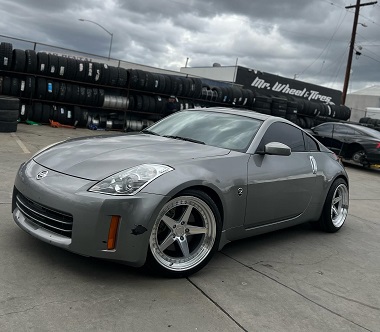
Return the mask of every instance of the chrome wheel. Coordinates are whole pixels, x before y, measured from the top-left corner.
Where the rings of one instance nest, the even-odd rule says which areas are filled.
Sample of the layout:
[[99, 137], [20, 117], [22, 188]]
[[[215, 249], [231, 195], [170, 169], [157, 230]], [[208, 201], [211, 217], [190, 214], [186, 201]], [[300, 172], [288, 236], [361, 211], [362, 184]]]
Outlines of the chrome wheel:
[[337, 178], [332, 184], [327, 194], [322, 213], [318, 223], [321, 229], [327, 232], [333, 233], [339, 231], [343, 225], [346, 219], [348, 214], [349, 202], [349, 195], [348, 184], [346, 180], [342, 178]]
[[340, 228], [343, 224], [347, 216], [348, 212], [348, 206], [349, 198], [347, 186], [344, 184], [339, 184], [339, 185], [335, 190], [332, 198], [331, 207], [331, 220], [334, 226], [338, 228]]
[[[150, 249], [153, 257], [156, 262], [167, 271], [182, 272], [197, 268], [203, 263], [213, 250], [218, 232], [217, 218], [210, 205], [206, 202], [208, 199], [213, 203], [207, 195], [203, 194], [198, 197], [190, 195], [179, 196], [166, 203], [160, 212], [154, 224], [149, 241]], [[203, 195], [206, 199], [200, 199]]]

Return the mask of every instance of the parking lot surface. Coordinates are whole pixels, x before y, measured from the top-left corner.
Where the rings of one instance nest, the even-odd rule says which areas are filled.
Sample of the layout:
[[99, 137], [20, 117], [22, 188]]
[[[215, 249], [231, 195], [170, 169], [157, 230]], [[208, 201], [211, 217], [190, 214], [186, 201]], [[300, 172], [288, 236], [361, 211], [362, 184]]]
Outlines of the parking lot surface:
[[[0, 331], [232, 331], [380, 331], [380, 171], [345, 165], [350, 178], [350, 209], [346, 223], [338, 233], [328, 234], [315, 230], [307, 224], [231, 243], [218, 253], [202, 271], [186, 279], [164, 279], [151, 276], [138, 269], [103, 261], [79, 256], [39, 241], [17, 227], [11, 215], [11, 197], [14, 179], [19, 165], [44, 146], [71, 137], [98, 135], [106, 132], [82, 129], [52, 128], [48, 126], [31, 126], [19, 124], [17, 133], [0, 133]], [[118, 136], [118, 132], [107, 132]]]

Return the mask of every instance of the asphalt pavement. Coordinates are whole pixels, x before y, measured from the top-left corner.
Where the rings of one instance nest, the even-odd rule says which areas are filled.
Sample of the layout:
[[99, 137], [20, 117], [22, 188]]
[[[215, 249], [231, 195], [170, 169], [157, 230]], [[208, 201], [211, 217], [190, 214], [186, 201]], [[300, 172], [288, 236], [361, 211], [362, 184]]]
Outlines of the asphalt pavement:
[[[42, 147], [67, 138], [102, 134], [106, 132], [83, 129], [56, 128], [19, 124], [17, 133], [0, 133], [0, 331], [224, 331], [380, 331], [380, 171], [350, 165], [346, 165], [350, 180], [350, 202], [349, 215], [344, 226], [337, 234], [326, 234], [315, 230], [307, 224], [227, 244], [200, 273], [184, 279], [164, 279], [151, 276], [138, 269], [73, 254], [37, 240], [16, 226], [11, 215], [11, 197], [14, 178], [20, 164], [29, 158]], [[118, 131], [106, 133], [118, 135]]]

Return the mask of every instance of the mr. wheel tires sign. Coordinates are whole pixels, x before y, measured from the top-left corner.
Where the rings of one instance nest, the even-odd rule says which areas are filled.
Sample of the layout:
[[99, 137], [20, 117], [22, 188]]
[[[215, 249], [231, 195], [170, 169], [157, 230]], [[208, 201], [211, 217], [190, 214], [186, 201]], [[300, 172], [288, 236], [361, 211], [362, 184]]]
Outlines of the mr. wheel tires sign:
[[342, 92], [316, 85], [271, 74], [250, 69], [242, 67], [238, 67], [235, 83], [243, 85], [243, 87], [264, 95], [281, 95], [305, 99], [311, 101], [340, 105]]

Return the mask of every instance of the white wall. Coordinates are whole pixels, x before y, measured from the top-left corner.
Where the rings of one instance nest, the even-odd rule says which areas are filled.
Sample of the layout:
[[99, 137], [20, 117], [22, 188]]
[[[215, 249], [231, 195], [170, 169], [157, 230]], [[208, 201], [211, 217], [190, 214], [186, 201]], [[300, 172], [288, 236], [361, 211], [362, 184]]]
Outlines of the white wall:
[[351, 107], [351, 114], [350, 121], [355, 122], [359, 122], [360, 118], [365, 117], [366, 115], [366, 108], [369, 107], [380, 107], [380, 96], [358, 95], [352, 94], [348, 94], [346, 99], [346, 103], [345, 103], [350, 109]]
[[233, 66], [227, 66], [225, 67], [181, 67], [180, 70], [181, 73], [185, 73], [187, 74], [210, 79], [215, 80], [227, 82], [235, 82], [235, 78], [237, 67]]

